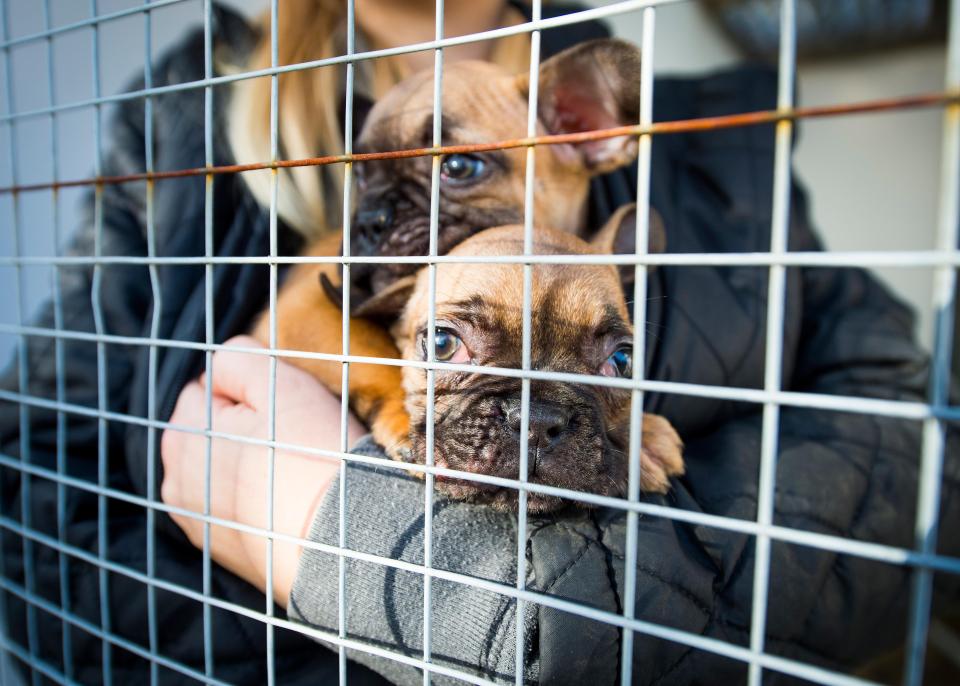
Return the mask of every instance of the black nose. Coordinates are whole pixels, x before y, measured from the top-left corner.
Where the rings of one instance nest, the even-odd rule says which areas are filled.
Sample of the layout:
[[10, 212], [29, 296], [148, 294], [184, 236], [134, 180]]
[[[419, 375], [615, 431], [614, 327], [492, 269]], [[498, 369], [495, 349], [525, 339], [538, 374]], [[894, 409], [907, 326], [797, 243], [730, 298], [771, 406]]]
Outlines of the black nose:
[[[535, 400], [531, 400], [529, 407], [529, 440], [536, 443], [542, 448], [549, 447], [560, 441], [570, 426], [572, 417], [572, 411], [564, 406]], [[521, 428], [521, 404], [519, 399], [509, 399], [501, 403], [508, 426], [519, 435]]]
[[353, 228], [359, 241], [357, 255], [370, 255], [374, 253], [380, 238], [393, 226], [394, 214], [393, 204], [388, 201], [381, 201], [374, 204], [364, 205], [357, 210], [353, 222]]

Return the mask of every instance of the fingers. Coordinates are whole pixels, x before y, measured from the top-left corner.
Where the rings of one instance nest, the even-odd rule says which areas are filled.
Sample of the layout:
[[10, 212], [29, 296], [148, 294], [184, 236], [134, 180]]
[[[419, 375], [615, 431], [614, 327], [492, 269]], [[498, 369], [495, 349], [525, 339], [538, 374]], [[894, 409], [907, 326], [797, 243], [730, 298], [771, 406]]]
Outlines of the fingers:
[[[169, 421], [172, 425], [199, 428], [202, 427], [198, 420], [200, 413], [204, 407], [204, 392], [200, 384], [194, 381], [187, 384], [181, 391]], [[168, 460], [180, 454], [186, 437], [185, 433], [172, 428], [164, 429], [161, 439], [161, 453], [166, 469]]]
[[[199, 379], [191, 382], [184, 386], [177, 404], [182, 400], [184, 405], [182, 411], [184, 423], [192, 424], [197, 423], [206, 424], [207, 404], [207, 395], [206, 374], [201, 374]], [[215, 417], [221, 410], [234, 404], [224, 396], [211, 393], [210, 398], [211, 410]], [[171, 417], [178, 413], [175, 408]], [[183, 393], [188, 394], [184, 398]]]
[[[207, 391], [202, 376], [200, 380], [190, 382], [182, 389], [170, 419], [171, 424], [195, 428], [203, 428], [208, 425], [207, 408]], [[211, 397], [211, 413], [210, 422], [225, 408], [234, 404], [226, 398], [213, 393]]]
[[161, 497], [167, 503], [188, 506], [193, 504], [184, 494], [191, 489], [185, 487], [184, 482], [194, 481], [195, 467], [204, 458], [208, 437], [188, 429], [205, 429], [208, 425], [216, 427], [218, 417], [234, 405], [229, 401], [215, 395], [211, 397], [211, 413], [207, 413], [207, 391], [197, 380], [189, 383], [182, 389], [170, 419], [171, 428], [166, 429], [161, 436], [160, 452], [164, 470]]
[[[268, 355], [225, 349], [221, 349], [213, 355], [211, 387], [214, 395], [263, 411], [268, 409], [270, 400], [270, 372], [272, 361]], [[316, 395], [331, 395], [318, 382], [306, 372], [279, 359], [276, 366], [277, 409], [286, 402], [296, 404], [307, 400], [316, 401]], [[226, 341], [225, 345], [231, 347], [265, 349], [259, 342], [248, 336], [238, 336]]]
[[[270, 358], [265, 355], [245, 353], [231, 350], [219, 350], [212, 357], [212, 376], [210, 380], [213, 394], [237, 403], [241, 403], [258, 408], [266, 407], [268, 400]], [[237, 336], [226, 341], [224, 345], [247, 348], [264, 348], [259, 342], [248, 336]]]

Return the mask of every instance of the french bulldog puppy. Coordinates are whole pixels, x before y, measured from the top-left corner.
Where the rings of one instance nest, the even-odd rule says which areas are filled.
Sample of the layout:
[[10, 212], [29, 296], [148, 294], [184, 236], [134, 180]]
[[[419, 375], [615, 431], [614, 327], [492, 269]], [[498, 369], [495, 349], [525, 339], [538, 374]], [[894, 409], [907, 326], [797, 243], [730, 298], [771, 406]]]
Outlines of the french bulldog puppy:
[[[538, 135], [570, 133], [628, 125], [638, 122], [640, 58], [638, 48], [624, 41], [609, 39], [585, 42], [544, 61], [539, 72]], [[358, 181], [358, 203], [351, 231], [351, 255], [427, 255], [429, 250], [429, 220], [432, 158], [422, 157], [402, 160], [368, 162], [354, 166]], [[492, 227], [523, 222], [526, 148], [469, 154], [450, 154], [441, 159], [438, 252], [444, 254], [473, 233]], [[463, 61], [445, 66], [442, 87], [442, 145], [485, 143], [524, 138], [527, 132], [528, 74], [508, 74], [494, 64], [480, 61]], [[637, 155], [637, 138], [627, 136], [577, 145], [542, 146], [537, 149], [534, 212], [537, 223], [579, 235], [586, 230], [586, 200], [591, 177], [630, 163]], [[356, 146], [357, 153], [432, 146], [433, 125], [433, 70], [427, 70], [405, 80], [382, 98], [370, 112]], [[419, 270], [417, 265], [363, 265], [352, 268], [352, 287], [377, 292], [399, 277]]]
[[[557, 134], [627, 125], [638, 121], [640, 53], [635, 46], [615, 39], [582, 43], [543, 62], [539, 74], [538, 134]], [[356, 163], [357, 201], [350, 237], [351, 256], [428, 255], [431, 157]], [[523, 221], [526, 150], [514, 149], [468, 155], [447, 155], [441, 159], [438, 251], [442, 254], [482, 229]], [[444, 145], [491, 142], [525, 137], [527, 128], [528, 74], [510, 74], [487, 62], [467, 61], [446, 65], [443, 76], [442, 129]], [[633, 161], [637, 151], [637, 139], [626, 136], [597, 142], [543, 146], [537, 150], [534, 215], [538, 224], [574, 234], [584, 234], [590, 178]], [[283, 283], [277, 302], [277, 344], [280, 349], [336, 354], [343, 353], [338, 267], [334, 265], [297, 265]], [[432, 144], [433, 73], [431, 69], [401, 82], [374, 105], [367, 118], [355, 149], [359, 152], [420, 148]], [[355, 414], [373, 428], [374, 437], [385, 446], [396, 435], [406, 435], [408, 427], [399, 367], [354, 363], [350, 365], [349, 400]], [[419, 264], [356, 264], [351, 269], [351, 302], [355, 305], [419, 269]], [[394, 359], [400, 355], [388, 333], [374, 322], [356, 317], [351, 319], [350, 354]], [[311, 373], [337, 394], [341, 394], [341, 363], [292, 357], [286, 359]], [[304, 254], [318, 256], [339, 256], [342, 237], [338, 234], [312, 244]], [[251, 334], [265, 344], [270, 340], [269, 317], [264, 312]], [[317, 288], [318, 276], [326, 288]]]
[[[530, 482], [612, 496], [626, 495], [631, 391], [588, 384], [532, 380], [529, 405], [528, 476]], [[534, 370], [631, 378], [633, 331], [617, 267], [606, 265], [546, 264], [533, 266], [531, 362]], [[521, 368], [523, 265], [443, 263], [436, 267], [435, 360], [466, 365]], [[440, 371], [435, 376], [434, 459], [437, 466], [507, 478], [518, 478], [521, 419], [521, 379], [462, 371]], [[364, 314], [384, 314], [401, 307], [402, 313], [392, 330], [404, 360], [426, 360], [429, 299], [427, 269], [397, 281], [359, 307]], [[682, 442], [670, 423], [659, 415], [642, 415], [641, 489], [663, 493], [669, 489], [669, 477], [683, 474]], [[548, 255], [632, 252], [636, 208], [627, 206], [619, 210], [590, 244], [567, 232], [539, 227], [534, 234], [534, 253]], [[425, 463], [426, 409], [426, 370], [405, 366], [402, 376], [411, 428], [392, 449], [414, 463]], [[449, 253], [461, 256], [499, 256], [523, 254], [523, 226], [513, 225], [486, 230], [462, 242]], [[517, 490], [437, 477], [437, 488], [452, 498], [483, 502], [505, 510], [517, 508]], [[560, 498], [530, 493], [527, 510], [536, 513], [549, 512], [565, 504]], [[654, 213], [651, 218], [651, 251], [662, 247], [662, 225]]]

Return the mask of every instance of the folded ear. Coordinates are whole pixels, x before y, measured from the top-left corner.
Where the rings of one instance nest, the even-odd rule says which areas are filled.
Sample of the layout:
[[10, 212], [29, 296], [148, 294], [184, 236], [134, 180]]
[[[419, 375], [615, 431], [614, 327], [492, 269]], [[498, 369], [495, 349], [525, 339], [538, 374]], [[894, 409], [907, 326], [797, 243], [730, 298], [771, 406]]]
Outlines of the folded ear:
[[[574, 133], [637, 124], [639, 116], [640, 51], [636, 46], [618, 39], [600, 39], [582, 43], [564, 51], [543, 62], [539, 72], [538, 116], [550, 134]], [[566, 150], [568, 154], [578, 156], [587, 170], [594, 174], [606, 172], [629, 163], [637, 154], [637, 139], [633, 135], [568, 146], [555, 146]], [[521, 94], [529, 93], [529, 75], [523, 74], [516, 78]]]
[[403, 311], [414, 289], [416, 282], [416, 274], [411, 274], [394, 282], [382, 290], [372, 295], [352, 308], [352, 316], [376, 319], [397, 319]]
[[[399, 316], [411, 294], [416, 280], [414, 274], [397, 281], [378, 293], [372, 295], [358, 289], [351, 289], [351, 316], [375, 319], [395, 319]], [[342, 304], [342, 287], [333, 283], [325, 272], [321, 272], [319, 277], [320, 285], [331, 302], [339, 308]]]
[[342, 290], [342, 286], [338, 286], [333, 283], [325, 272], [321, 271], [319, 277], [319, 281], [321, 286], [331, 303], [342, 308], [342, 301], [343, 295]]
[[[618, 208], [599, 232], [591, 239], [591, 244], [598, 253], [605, 254], [636, 254], [636, 203], [629, 203]], [[663, 253], [666, 249], [666, 235], [662, 219], [657, 211], [651, 206], [648, 231], [648, 253]], [[622, 265], [620, 269], [622, 282], [632, 282], [635, 270], [632, 265]]]

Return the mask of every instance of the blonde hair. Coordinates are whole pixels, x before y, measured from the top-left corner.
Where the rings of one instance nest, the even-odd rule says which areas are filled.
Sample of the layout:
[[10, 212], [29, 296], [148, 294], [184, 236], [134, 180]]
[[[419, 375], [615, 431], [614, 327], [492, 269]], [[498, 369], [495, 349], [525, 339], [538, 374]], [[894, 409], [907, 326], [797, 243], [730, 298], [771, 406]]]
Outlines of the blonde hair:
[[[342, 115], [345, 66], [338, 65], [281, 74], [278, 78], [278, 155], [280, 159], [296, 159], [344, 153]], [[277, 212], [282, 220], [309, 239], [317, 238], [340, 227], [342, 218], [343, 172], [340, 165], [278, 169]], [[342, 0], [298, 0], [278, 3], [278, 66], [326, 58], [346, 52], [345, 6]], [[236, 163], [270, 161], [270, 77], [240, 80], [233, 84], [228, 114], [228, 140]], [[358, 62], [354, 74], [355, 94], [374, 101], [409, 74], [409, 69], [399, 56]], [[508, 69], [522, 71], [529, 63], [529, 40], [525, 34], [498, 40], [494, 45], [490, 59]], [[265, 69], [271, 66], [270, 18], [268, 13], [259, 20], [260, 39], [244, 65], [220, 65], [224, 71]], [[257, 202], [269, 207], [271, 195], [270, 170], [240, 174]], [[356, 51], [370, 49], [358, 30]]]

